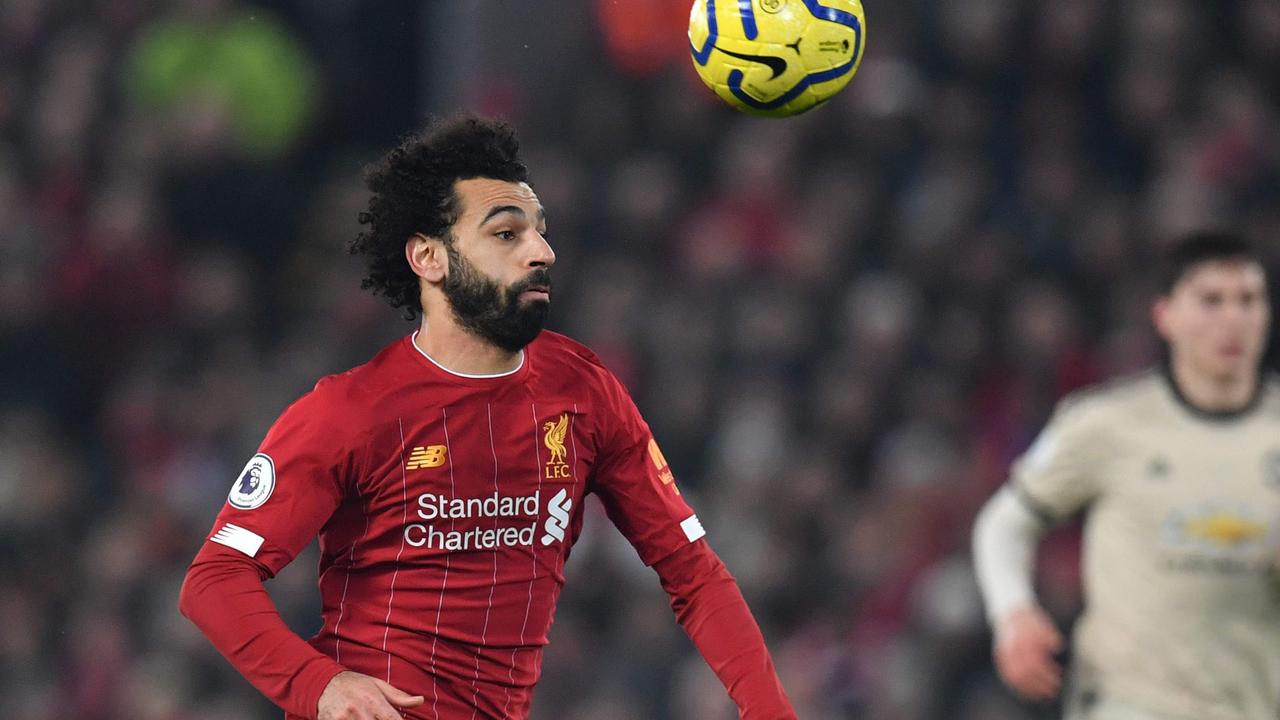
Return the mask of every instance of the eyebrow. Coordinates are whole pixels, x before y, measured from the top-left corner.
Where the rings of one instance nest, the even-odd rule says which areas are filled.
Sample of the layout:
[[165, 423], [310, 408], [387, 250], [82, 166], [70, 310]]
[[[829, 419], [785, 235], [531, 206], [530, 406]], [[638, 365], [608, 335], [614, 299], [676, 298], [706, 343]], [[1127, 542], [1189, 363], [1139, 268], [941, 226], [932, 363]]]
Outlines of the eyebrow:
[[[523, 219], [526, 215], [524, 209], [515, 205], [500, 205], [490, 209], [478, 225], [482, 226], [498, 215], [505, 213], [509, 213], [517, 216]], [[541, 222], [545, 220], [545, 211], [543, 207], [539, 206], [537, 212], [537, 220]]]

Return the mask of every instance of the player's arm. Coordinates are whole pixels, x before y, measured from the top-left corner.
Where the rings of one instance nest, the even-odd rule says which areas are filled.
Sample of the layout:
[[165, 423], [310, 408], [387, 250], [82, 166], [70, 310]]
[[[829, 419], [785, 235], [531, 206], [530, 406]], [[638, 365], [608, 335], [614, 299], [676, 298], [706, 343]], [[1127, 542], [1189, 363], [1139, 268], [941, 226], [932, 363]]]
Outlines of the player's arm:
[[1031, 699], [1046, 699], [1057, 695], [1062, 681], [1062, 671], [1054, 656], [1062, 647], [1063, 639], [1051, 620], [1038, 604], [1032, 591], [1035, 550], [1048, 525], [1018, 499], [1011, 488], [1003, 488], [987, 503], [978, 515], [973, 534], [973, 549], [975, 569], [994, 634], [994, 656], [998, 671], [1007, 684], [1021, 695]]
[[333, 513], [345, 494], [347, 479], [353, 471], [353, 456], [334, 434], [323, 404], [313, 392], [290, 407], [271, 429], [260, 450], [241, 473], [212, 531], [187, 572], [178, 606], [240, 673], [273, 702], [292, 714], [307, 718], [358, 720], [400, 716], [392, 706], [409, 707], [423, 702], [379, 681], [351, 672], [310, 646], [286, 626], [262, 584], [292, 560]]
[[678, 621], [740, 709], [741, 718], [773, 720], [797, 717], [781, 685], [761, 632], [733, 577], [703, 538], [683, 547], [654, 565]]
[[591, 482], [609, 517], [636, 549], [642, 560], [656, 570], [681, 625], [737, 705], [742, 719], [777, 720], [797, 717], [781, 685], [762, 635], [733, 577], [708, 545], [701, 524], [676, 487], [671, 471], [629, 396], [613, 381], [614, 396], [609, 414], [617, 421], [617, 426], [603, 431], [608, 435]]
[[1036, 600], [1033, 588], [1034, 560], [1039, 540], [1052, 524], [1075, 513], [1097, 494], [1097, 479], [1093, 468], [1099, 447], [1096, 418], [1088, 410], [1068, 401], [1062, 406], [1027, 453], [1014, 464], [1011, 481], [988, 501], [977, 517], [973, 533], [973, 551], [976, 574], [994, 635], [993, 654], [1000, 677], [1014, 690], [1028, 699], [1045, 699], [1055, 696], [1062, 686], [1062, 668], [1054, 656], [1064, 647], [1062, 635]]

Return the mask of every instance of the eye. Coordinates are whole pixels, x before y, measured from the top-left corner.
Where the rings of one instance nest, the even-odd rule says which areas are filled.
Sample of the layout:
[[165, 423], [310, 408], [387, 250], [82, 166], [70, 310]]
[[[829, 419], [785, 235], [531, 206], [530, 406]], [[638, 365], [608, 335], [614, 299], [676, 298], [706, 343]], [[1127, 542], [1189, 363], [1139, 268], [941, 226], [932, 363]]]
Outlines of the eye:
[[519, 236], [514, 231], [508, 230], [502, 230], [495, 233], [495, 236], [505, 241], [511, 241], [515, 240]]

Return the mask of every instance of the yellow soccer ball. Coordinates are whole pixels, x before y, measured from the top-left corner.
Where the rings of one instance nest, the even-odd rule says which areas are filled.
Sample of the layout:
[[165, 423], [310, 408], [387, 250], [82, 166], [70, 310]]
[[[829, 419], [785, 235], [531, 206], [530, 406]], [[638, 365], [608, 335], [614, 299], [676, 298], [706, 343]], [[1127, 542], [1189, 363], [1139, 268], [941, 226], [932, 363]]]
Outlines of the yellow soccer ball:
[[866, 29], [864, 12], [860, 0], [694, 0], [689, 27], [692, 60], [697, 73], [714, 92], [733, 107], [751, 114], [778, 117], [794, 115], [821, 105], [845, 87], [856, 72], [865, 51]]

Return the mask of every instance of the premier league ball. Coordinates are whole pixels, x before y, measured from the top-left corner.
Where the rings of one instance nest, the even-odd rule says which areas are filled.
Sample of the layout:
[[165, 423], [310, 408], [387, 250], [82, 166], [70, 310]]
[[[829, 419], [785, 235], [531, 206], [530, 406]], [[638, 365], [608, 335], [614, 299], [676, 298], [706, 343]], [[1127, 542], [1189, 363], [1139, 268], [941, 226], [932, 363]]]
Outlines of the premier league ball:
[[780, 117], [798, 114], [823, 104], [847, 85], [856, 72], [865, 51], [866, 28], [863, 8], [859, 0], [694, 0], [688, 28], [693, 64], [700, 77], [717, 95], [737, 109], [757, 115]]

